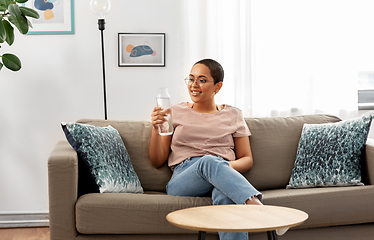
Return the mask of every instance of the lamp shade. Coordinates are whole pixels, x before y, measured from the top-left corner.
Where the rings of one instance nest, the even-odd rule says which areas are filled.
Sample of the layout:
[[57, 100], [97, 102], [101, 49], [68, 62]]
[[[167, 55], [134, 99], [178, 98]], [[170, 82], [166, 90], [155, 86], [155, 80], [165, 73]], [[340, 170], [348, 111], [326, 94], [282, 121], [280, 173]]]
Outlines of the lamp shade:
[[105, 15], [109, 12], [111, 8], [111, 4], [109, 0], [91, 0], [90, 2], [90, 6], [93, 13], [98, 16], [98, 19], [105, 19]]

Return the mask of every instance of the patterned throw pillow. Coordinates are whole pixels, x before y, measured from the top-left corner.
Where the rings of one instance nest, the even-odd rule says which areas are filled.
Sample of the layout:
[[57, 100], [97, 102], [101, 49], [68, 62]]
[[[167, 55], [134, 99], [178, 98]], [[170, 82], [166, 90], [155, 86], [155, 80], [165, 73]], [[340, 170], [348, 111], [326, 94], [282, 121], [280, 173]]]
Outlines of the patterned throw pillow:
[[97, 185], [101, 193], [113, 192], [117, 193], [119, 192], [144, 193], [137, 175], [134, 170], [130, 158], [123, 142], [117, 130], [110, 126], [106, 127], [100, 127], [76, 123], [62, 123], [62, 127], [68, 141], [77, 152], [79, 157], [79, 161], [83, 161], [82, 166], [87, 166]]
[[364, 185], [361, 182], [361, 158], [365, 145], [373, 116], [368, 115], [353, 119], [336, 123], [318, 124], [304, 124], [297, 152], [296, 160], [292, 172], [287, 188], [303, 188], [312, 187], [335, 186]]

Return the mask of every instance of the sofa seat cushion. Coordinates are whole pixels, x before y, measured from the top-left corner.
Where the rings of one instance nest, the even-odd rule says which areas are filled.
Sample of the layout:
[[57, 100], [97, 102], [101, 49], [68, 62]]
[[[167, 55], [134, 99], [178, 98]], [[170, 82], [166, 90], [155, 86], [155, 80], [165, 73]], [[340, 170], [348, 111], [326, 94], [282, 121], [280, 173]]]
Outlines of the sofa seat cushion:
[[[180, 209], [192, 207], [211, 205], [212, 201], [210, 197], [178, 197], [156, 192], [147, 192], [144, 194], [122, 193], [117, 193], [113, 194], [109, 193], [105, 194], [94, 193], [85, 195], [79, 198], [76, 205], [76, 227], [79, 233], [88, 234], [195, 234], [195, 232], [176, 227], [166, 221], [166, 215], [171, 212]], [[299, 229], [325, 227], [363, 223], [374, 222], [374, 205], [366, 204], [374, 199], [374, 185], [366, 186], [335, 187], [321, 188], [293, 189], [287, 189], [269, 190], [263, 191], [263, 200], [264, 204], [288, 207], [299, 209], [304, 211], [310, 214], [308, 220], [293, 229]]]
[[164, 193], [146, 192], [145, 194], [123, 193], [106, 193], [102, 194], [98, 193], [86, 194], [79, 198], [76, 204], [76, 227], [79, 233], [86, 234], [165, 234], [196, 233], [196, 232], [175, 227], [166, 220], [166, 215], [171, 212], [180, 209], [192, 207], [211, 205], [212, 201], [210, 197], [179, 197], [167, 195]]
[[321, 188], [291, 189], [268, 190], [261, 192], [264, 194], [263, 199], [264, 204], [281, 206], [295, 208], [304, 211], [309, 214], [309, 218], [301, 225], [296, 227], [294, 229], [323, 227], [354, 224], [374, 222], [374, 204], [367, 204], [373, 201], [374, 197], [374, 185], [369, 185], [367, 186], [331, 187]]

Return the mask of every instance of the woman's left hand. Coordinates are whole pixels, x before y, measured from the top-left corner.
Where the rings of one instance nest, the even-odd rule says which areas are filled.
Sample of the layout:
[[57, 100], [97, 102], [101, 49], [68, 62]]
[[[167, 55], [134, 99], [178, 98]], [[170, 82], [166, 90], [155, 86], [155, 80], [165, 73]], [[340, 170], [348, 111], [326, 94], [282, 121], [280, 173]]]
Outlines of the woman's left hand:
[[253, 165], [253, 161], [252, 154], [250, 146], [249, 137], [234, 137], [235, 152], [236, 156], [237, 159], [234, 161], [230, 161], [229, 163], [230, 167], [242, 173], [249, 171], [252, 167]]

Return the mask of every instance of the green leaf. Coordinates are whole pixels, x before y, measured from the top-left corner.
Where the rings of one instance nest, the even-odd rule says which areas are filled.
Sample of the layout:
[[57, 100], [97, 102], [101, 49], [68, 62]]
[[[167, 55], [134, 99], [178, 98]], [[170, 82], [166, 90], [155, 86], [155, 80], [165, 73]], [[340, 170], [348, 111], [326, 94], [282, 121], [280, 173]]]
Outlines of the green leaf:
[[0, 19], [0, 43], [3, 43], [6, 39], [6, 35], [7, 37], [5, 26], [4, 26], [2, 21]]
[[25, 34], [27, 33], [29, 28], [28, 23], [28, 22], [25, 16], [21, 15], [17, 17], [15, 17], [12, 15], [11, 14], [8, 18], [9, 21], [16, 26], [20, 33]]
[[21, 69], [21, 63], [20, 59], [16, 56], [12, 54], [3, 54], [2, 57], [2, 61], [5, 66], [6, 67], [11, 70], [13, 71], [17, 71]]
[[8, 21], [4, 19], [2, 22], [4, 25], [6, 32], [6, 41], [10, 47], [13, 43], [15, 38], [14, 32], [14, 29]]
[[21, 3], [25, 3], [29, 0], [18, 0], [15, 2]]
[[0, 71], [2, 69], [3, 65], [4, 64], [0, 63]]
[[40, 17], [39, 13], [33, 9], [25, 7], [20, 6], [19, 9], [21, 10], [22, 14], [26, 16], [27, 17], [36, 18], [34, 19], [39, 19]]
[[8, 9], [9, 4], [11, 4], [11, 1], [7, 0], [0, 0], [0, 11], [4, 11]]
[[28, 18], [27, 20], [28, 26], [31, 28], [33, 28], [32, 24], [29, 20]]
[[10, 14], [16, 17], [20, 16], [22, 14], [20, 9], [18, 5], [16, 4], [12, 4], [8, 6], [8, 10]]

